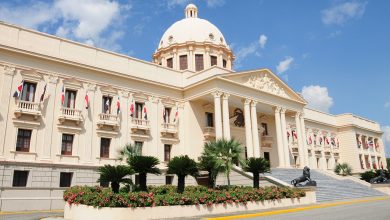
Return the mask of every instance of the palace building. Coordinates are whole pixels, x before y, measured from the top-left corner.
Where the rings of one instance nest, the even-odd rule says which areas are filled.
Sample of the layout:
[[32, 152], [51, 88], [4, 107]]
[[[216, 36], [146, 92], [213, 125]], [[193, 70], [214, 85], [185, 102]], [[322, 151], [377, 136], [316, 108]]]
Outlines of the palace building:
[[[235, 56], [222, 32], [209, 21], [199, 18], [197, 6], [190, 4], [185, 9], [185, 17], [169, 27], [163, 35], [152, 57], [152, 63], [10, 24], [0, 22], [0, 200], [1, 210], [17, 210], [28, 201], [29, 209], [44, 207], [61, 207], [63, 188], [75, 185], [95, 185], [98, 178], [97, 168], [105, 164], [119, 164], [118, 153], [127, 143], [134, 143], [142, 149], [142, 154], [156, 156], [161, 162], [160, 166], [163, 170], [170, 158], [180, 155], [188, 155], [195, 160], [199, 157], [206, 141], [222, 138], [236, 138], [245, 148], [245, 157], [263, 157], [269, 160], [272, 168], [301, 168], [308, 165], [311, 169], [333, 170], [335, 164], [345, 162], [351, 165], [354, 173], [386, 167], [385, 150], [380, 125], [376, 122], [351, 114], [332, 115], [307, 108], [307, 102], [268, 68], [237, 72], [233, 70]], [[172, 182], [172, 176], [148, 176], [148, 184], [163, 184]]]

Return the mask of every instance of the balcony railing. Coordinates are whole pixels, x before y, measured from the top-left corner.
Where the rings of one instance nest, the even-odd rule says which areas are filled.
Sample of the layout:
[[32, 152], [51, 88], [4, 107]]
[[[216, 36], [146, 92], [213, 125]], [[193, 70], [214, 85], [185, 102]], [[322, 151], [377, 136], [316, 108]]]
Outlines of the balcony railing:
[[262, 136], [261, 139], [262, 143], [267, 144], [272, 144], [274, 140], [275, 139], [271, 136]]
[[207, 140], [214, 138], [215, 138], [215, 128], [213, 127], [204, 127], [203, 131], [204, 137]]
[[22, 114], [26, 114], [33, 115], [35, 119], [39, 117], [37, 116], [41, 116], [41, 112], [40, 108], [39, 103], [38, 103], [27, 101], [19, 100], [21, 101], [18, 101], [16, 110], [15, 111], [15, 115], [18, 119]]
[[97, 123], [98, 127], [101, 128], [105, 125], [108, 126], [112, 126], [114, 130], [115, 129], [119, 126], [119, 119], [118, 115], [106, 114], [107, 113], [103, 113], [99, 114], [99, 119]]
[[162, 123], [161, 126], [161, 132], [164, 133], [169, 133], [173, 134], [177, 133], [177, 124], [175, 123]]
[[150, 129], [150, 125], [149, 120], [136, 118], [133, 118], [132, 121], [132, 125], [131, 129], [134, 130], [138, 130], [136, 129], [143, 130], [148, 130]]
[[59, 118], [60, 122], [62, 123], [66, 120], [75, 121], [78, 125], [82, 120], [81, 110], [70, 108], [63, 107], [60, 111], [61, 111]]

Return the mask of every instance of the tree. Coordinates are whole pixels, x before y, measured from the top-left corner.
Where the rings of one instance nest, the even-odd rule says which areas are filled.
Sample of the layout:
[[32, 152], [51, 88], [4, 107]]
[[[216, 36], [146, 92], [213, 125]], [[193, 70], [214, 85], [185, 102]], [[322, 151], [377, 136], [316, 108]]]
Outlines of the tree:
[[247, 160], [246, 165], [243, 169], [243, 170], [247, 172], [251, 172], [253, 175], [253, 187], [257, 189], [259, 188], [259, 181], [260, 173], [263, 173], [270, 172], [270, 165], [269, 161], [263, 158], [258, 158], [252, 157]]
[[141, 190], [143, 191], [147, 191], [147, 175], [148, 173], [157, 175], [161, 174], [161, 173], [160, 169], [156, 167], [159, 163], [159, 162], [158, 158], [151, 156], [142, 156], [139, 147], [135, 145], [129, 144], [124, 147], [124, 148], [120, 153], [121, 156], [118, 158], [122, 160], [126, 159], [131, 168], [133, 169], [135, 173], [138, 173], [139, 177], [139, 185]]
[[233, 166], [239, 164], [244, 165], [245, 163], [241, 155], [243, 151], [240, 143], [233, 139], [228, 140], [224, 139], [217, 139], [219, 140], [209, 142], [205, 144], [204, 151], [205, 154], [209, 155], [215, 159], [217, 166], [224, 170], [227, 177], [228, 185], [230, 188], [230, 173]]
[[184, 156], [177, 156], [171, 159], [168, 164], [168, 168], [167, 173], [170, 174], [176, 174], [178, 177], [178, 183], [177, 192], [179, 193], [183, 193], [185, 186], [185, 177], [189, 175], [196, 177], [199, 175], [198, 168], [196, 162], [192, 159], [191, 159], [186, 155]]
[[112, 190], [115, 194], [119, 192], [120, 183], [127, 183], [132, 184], [131, 178], [130, 177], [134, 172], [129, 166], [123, 165], [114, 166], [110, 165], [105, 165], [102, 167], [98, 167], [98, 171], [100, 174], [100, 178], [96, 181], [101, 183], [104, 182], [111, 182], [111, 186]]
[[216, 179], [218, 175], [218, 173], [223, 172], [224, 172], [223, 166], [222, 166], [217, 163], [217, 159], [211, 155], [209, 155], [204, 152], [203, 152], [201, 157], [199, 157], [199, 168], [200, 170], [204, 170], [208, 172], [208, 187], [211, 188], [215, 188], [216, 183]]
[[345, 176], [352, 175], [352, 169], [350, 165], [346, 163], [342, 163], [344, 164], [337, 164], [334, 170], [335, 173], [339, 175]]

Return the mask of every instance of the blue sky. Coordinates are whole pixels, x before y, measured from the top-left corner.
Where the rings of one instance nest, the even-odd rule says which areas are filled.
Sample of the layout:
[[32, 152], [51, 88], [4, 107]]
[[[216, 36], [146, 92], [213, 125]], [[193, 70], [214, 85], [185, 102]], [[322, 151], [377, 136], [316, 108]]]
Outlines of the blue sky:
[[353, 113], [379, 122], [385, 132], [384, 138], [388, 147], [387, 155], [390, 155], [390, 71], [388, 67], [390, 63], [390, 0], [335, 0], [321, 1], [303, 0], [299, 1], [287, 0], [178, 0], [119, 0], [115, 1], [103, 0], [74, 0], [40, 1], [15, 0], [13, 1], [0, 1], [0, 19], [5, 21], [121, 53], [149, 61], [164, 31], [174, 22], [184, 17], [184, 8], [190, 1], [199, 7], [199, 17], [209, 20], [219, 28], [236, 55], [235, 70], [243, 70], [267, 67], [274, 71], [296, 91], [302, 93], [312, 107], [335, 114], [344, 113]]

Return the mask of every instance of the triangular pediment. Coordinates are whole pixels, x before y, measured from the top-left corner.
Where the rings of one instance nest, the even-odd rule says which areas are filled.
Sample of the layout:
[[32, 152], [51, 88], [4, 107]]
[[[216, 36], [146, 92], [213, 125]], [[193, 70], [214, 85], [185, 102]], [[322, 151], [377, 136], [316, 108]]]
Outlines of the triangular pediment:
[[242, 85], [248, 87], [267, 93], [282, 97], [284, 98], [291, 99], [305, 103], [305, 100], [298, 94], [293, 90], [278, 77], [268, 69], [257, 70], [244, 72], [238, 72], [229, 74], [222, 77], [226, 79]]

